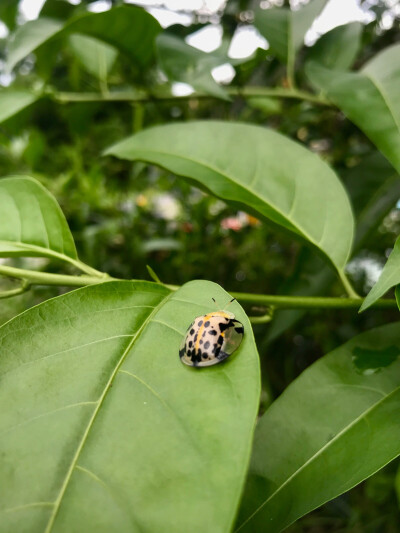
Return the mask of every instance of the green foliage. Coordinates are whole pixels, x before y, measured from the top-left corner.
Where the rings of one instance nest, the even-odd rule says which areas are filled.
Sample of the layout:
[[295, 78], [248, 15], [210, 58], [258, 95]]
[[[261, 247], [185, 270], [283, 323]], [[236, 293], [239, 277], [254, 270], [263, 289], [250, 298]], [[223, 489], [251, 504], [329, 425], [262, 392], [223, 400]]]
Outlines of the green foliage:
[[74, 241], [64, 216], [56, 201], [41, 184], [29, 177], [11, 177], [0, 180], [0, 200], [2, 208], [0, 214], [0, 256], [9, 257], [16, 255], [37, 256], [35, 255], [62, 257], [67, 261], [71, 259], [78, 259]]
[[65, 35], [79, 33], [100, 39], [114, 46], [126, 54], [139, 64], [143, 66], [150, 61], [154, 52], [154, 39], [161, 28], [155, 20], [143, 10], [130, 6], [121, 6], [107, 12], [81, 15], [73, 18], [64, 25], [58, 21], [44, 18], [29, 22], [19, 28], [10, 44], [7, 65], [10, 70], [23, 58], [51, 39], [54, 45], [55, 40]]
[[222, 99], [229, 100], [227, 93], [214, 80], [211, 73], [211, 69], [221, 64], [221, 59], [218, 55], [208, 54], [201, 51], [187, 44], [179, 38], [167, 33], [161, 33], [157, 39], [157, 47], [159, 63], [164, 72], [171, 81], [178, 81], [190, 84], [195, 89], [217, 97]]
[[[138, 134], [108, 149], [105, 153], [132, 160], [141, 160], [157, 164], [179, 175], [195, 181], [220, 198], [231, 201], [266, 218], [303, 237], [324, 252], [339, 270], [346, 264], [352, 243], [353, 231], [353, 220], [350, 205], [341, 184], [332, 171], [318, 158], [308, 151], [272, 131], [248, 125], [206, 121], [159, 127]], [[249, 154], [253, 150], [259, 154], [253, 165], [249, 164]]]
[[[85, 288], [44, 303], [15, 319], [2, 328], [1, 338], [4, 354], [1, 363], [3, 405], [15, 398], [1, 417], [1, 455], [8, 458], [0, 468], [1, 480], [9, 489], [3, 494], [0, 531], [19, 530], [19, 524], [28, 522], [30, 531], [82, 529], [86, 531], [135, 531], [145, 526], [148, 531], [227, 531], [231, 525], [243, 483], [250, 452], [251, 434], [258, 408], [259, 386], [258, 358], [248, 319], [237, 303], [232, 308], [244, 324], [247, 332], [242, 345], [224, 366], [217, 366], [207, 373], [182, 366], [178, 356], [178, 348], [189, 322], [198, 315], [209, 311], [212, 297], [225, 302], [230, 296], [212, 282], [191, 282], [174, 293], [160, 285], [143, 282], [116, 282]], [[16, 360], [12, 353], [17, 342], [19, 356]]]
[[[397, 44], [387, 48], [367, 63], [359, 73], [348, 73], [334, 72], [317, 65], [310, 64], [308, 70], [309, 77], [314, 84], [323, 90], [334, 103], [356, 124], [362, 129], [400, 173], [400, 157], [399, 153], [400, 137], [400, 108], [397, 97], [400, 80], [400, 45]], [[368, 113], [364, 112], [368, 108]]]
[[38, 95], [36, 95], [31, 91], [19, 89], [10, 91], [4, 90], [0, 91], [0, 120], [1, 122], [5, 121], [22, 110], [28, 107], [32, 104], [38, 99]]
[[326, 0], [315, 0], [296, 12], [288, 8], [267, 10], [261, 8], [256, 11], [255, 20], [255, 24], [262, 35], [266, 37], [273, 51], [280, 60], [289, 65], [289, 70], [293, 68], [296, 54], [303, 45], [306, 32], [310, 28], [313, 21], [321, 11], [326, 3]]
[[[327, 531], [397, 533], [400, 519], [398, 462], [399, 448], [399, 301], [400, 168], [398, 15], [387, 0], [372, 7], [376, 18], [369, 25], [353, 22], [333, 29], [306, 47], [303, 39], [327, 2], [315, 0], [298, 5], [232, 0], [215, 15], [193, 12], [190, 26], [173, 25], [164, 30], [147, 10], [118, 1], [101, 13], [91, 12], [90, 0], [72, 4], [63, 0], [46, 0], [38, 19], [24, 23], [17, 0], [0, 2], [0, 18], [12, 33], [0, 42], [1, 75], [0, 108], [0, 211], [0, 402], [0, 485], [0, 531], [52, 532], [61, 531], [147, 532], [236, 531], [309, 533]], [[244, 324], [244, 342], [226, 362], [203, 370], [182, 366], [177, 353], [186, 329], [196, 316], [214, 311], [213, 297], [219, 309], [226, 307]], [[234, 33], [255, 28], [270, 42], [268, 50], [259, 49], [247, 58], [230, 58]], [[223, 35], [220, 46], [208, 54], [190, 45], [186, 37], [218, 20]], [[228, 62], [236, 73], [231, 83], [216, 82], [214, 68]], [[176, 81], [192, 85], [192, 94], [178, 97]], [[384, 29], [392, 17], [393, 29]]]
[[314, 61], [327, 68], [341, 70], [347, 70], [352, 66], [360, 51], [361, 46], [362, 26], [361, 22], [355, 22], [337, 27], [324, 34], [310, 50], [308, 59]]
[[383, 270], [379, 279], [365, 299], [360, 310], [361, 311], [365, 310], [392, 288], [400, 284], [400, 236], [396, 241], [393, 249]]
[[263, 531], [263, 524], [268, 524], [268, 532], [279, 532], [299, 517], [352, 487], [385, 465], [400, 454], [400, 427], [396, 418], [400, 403], [400, 331], [398, 322], [358, 336], [319, 360], [302, 374], [267, 411], [261, 418], [257, 426], [248, 482], [238, 523], [238, 531]]

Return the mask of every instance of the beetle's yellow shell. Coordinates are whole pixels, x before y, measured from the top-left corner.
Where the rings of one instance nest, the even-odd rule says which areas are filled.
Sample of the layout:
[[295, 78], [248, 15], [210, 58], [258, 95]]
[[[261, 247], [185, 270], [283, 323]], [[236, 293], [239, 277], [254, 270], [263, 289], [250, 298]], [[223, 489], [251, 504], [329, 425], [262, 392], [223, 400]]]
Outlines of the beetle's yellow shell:
[[179, 355], [182, 362], [187, 365], [197, 367], [205, 367], [220, 363], [232, 354], [239, 346], [242, 340], [244, 332], [243, 324], [236, 320], [234, 314], [223, 311], [216, 311], [196, 318], [189, 327], [180, 347]]

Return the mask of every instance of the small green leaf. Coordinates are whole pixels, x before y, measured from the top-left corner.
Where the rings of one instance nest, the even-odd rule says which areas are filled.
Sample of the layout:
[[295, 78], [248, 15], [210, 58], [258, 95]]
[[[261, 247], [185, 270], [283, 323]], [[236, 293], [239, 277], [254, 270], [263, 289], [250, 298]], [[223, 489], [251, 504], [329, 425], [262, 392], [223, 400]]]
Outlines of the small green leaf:
[[356, 231], [354, 243], [354, 251], [359, 250], [371, 235], [375, 234], [378, 229], [380, 224], [391, 209], [395, 207], [397, 201], [400, 196], [400, 177], [394, 168], [380, 152], [376, 151], [367, 156], [362, 158], [361, 162], [357, 166], [350, 168], [342, 174], [346, 189], [349, 193], [355, 213], [356, 223]]
[[312, 60], [327, 68], [341, 70], [346, 70], [350, 68], [354, 62], [360, 50], [363, 24], [359, 22], [353, 22], [348, 24], [339, 26], [324, 34], [309, 50], [307, 59]]
[[300, 517], [353, 487], [377, 471], [400, 454], [400, 427], [398, 420], [400, 405], [400, 323], [393, 323], [360, 335], [319, 360], [300, 375], [268, 409], [259, 421], [256, 430], [248, 481], [236, 532], [278, 533]]
[[211, 69], [221, 64], [221, 58], [204, 52], [193, 47], [187, 44], [181, 39], [167, 33], [162, 33], [157, 38], [156, 42], [158, 59], [162, 69], [171, 81], [178, 81], [187, 83], [197, 90], [226, 100], [230, 99], [224, 89], [216, 83], [211, 74]]
[[162, 283], [160, 279], [153, 269], [150, 265], [146, 265], [146, 268], [151, 278], [152, 279], [157, 283]]
[[84, 34], [101, 40], [113, 46], [130, 57], [141, 66], [147, 65], [154, 56], [154, 41], [161, 28], [157, 21], [143, 9], [132, 6], [120, 6], [101, 13], [88, 13], [69, 19], [64, 25], [60, 22], [52, 19], [40, 18], [20, 26], [15, 33], [13, 39], [10, 43], [7, 63], [7, 67], [11, 69], [21, 60], [49, 40], [73, 33]]
[[240, 347], [225, 363], [201, 370], [190, 368], [179, 362], [179, 347], [186, 329], [193, 319], [213, 308], [212, 296], [224, 303], [230, 296], [217, 285], [206, 281], [189, 282], [174, 294], [161, 285], [147, 282], [111, 282], [84, 288], [48, 301], [24, 313], [0, 328], [1, 357], [0, 420], [0, 477], [7, 490], [0, 491], [0, 532], [27, 531], [31, 533], [80, 531], [85, 532], [129, 533], [143, 531], [150, 533], [204, 532], [225, 533], [231, 530], [247, 468], [260, 393], [259, 362], [250, 324], [239, 304], [232, 304], [233, 310], [246, 329], [244, 339]]
[[400, 284], [400, 236], [399, 236], [378, 280], [365, 299], [360, 309], [360, 312], [364, 311], [385, 294], [388, 290], [397, 285]]
[[38, 182], [30, 177], [18, 176], [0, 179], [0, 257], [25, 256], [25, 257], [40, 256], [54, 257], [73, 263], [77, 259], [77, 255], [74, 241], [66, 220], [54, 197]]
[[311, 82], [325, 93], [329, 99], [343, 111], [349, 119], [357, 125], [371, 140], [396, 169], [400, 173], [400, 101], [398, 97], [400, 90], [400, 44], [395, 44], [383, 50], [373, 58], [358, 73], [348, 73], [327, 69], [313, 62], [308, 63], [306, 70]]
[[171, 124], [142, 131], [108, 149], [106, 153], [130, 160], [141, 160], [160, 165], [180, 176], [190, 179], [224, 200], [230, 201], [295, 233], [313, 244], [327, 256], [338, 269], [342, 269], [346, 263], [352, 245], [353, 229], [353, 217], [347, 196], [339, 180], [329, 166], [318, 157], [298, 144], [271, 130], [251, 125], [210, 121], [197, 121], [184, 124]]
[[24, 109], [28, 107], [39, 99], [39, 96], [31, 91], [19, 89], [15, 89], [11, 90], [7, 89], [8, 90], [0, 90], [0, 123], [15, 115]]
[[107, 78], [110, 71], [113, 66], [118, 53], [115, 48], [95, 38], [77, 34], [69, 36], [69, 42], [74, 53], [85, 70], [104, 82]]
[[296, 11], [286, 8], [282, 8], [264, 9], [258, 8], [255, 13], [255, 26], [268, 41], [272, 52], [283, 62], [289, 64], [294, 63], [295, 55], [304, 43], [304, 38], [307, 31], [311, 26], [313, 21], [322, 10], [326, 3], [326, 0], [312, 0], [309, 4]]

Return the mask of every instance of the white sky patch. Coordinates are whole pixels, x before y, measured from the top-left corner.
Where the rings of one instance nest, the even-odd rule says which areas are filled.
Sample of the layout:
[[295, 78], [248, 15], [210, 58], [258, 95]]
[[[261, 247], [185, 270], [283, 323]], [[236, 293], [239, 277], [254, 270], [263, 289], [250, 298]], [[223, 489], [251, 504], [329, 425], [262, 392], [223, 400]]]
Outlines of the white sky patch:
[[1, 21], [0, 22], [0, 38], [2, 38], [2, 39], [7, 37], [9, 33], [7, 26]]
[[171, 87], [171, 93], [175, 96], [187, 96], [195, 92], [192, 86], [188, 84], [181, 82], [174, 82]]
[[228, 84], [232, 81], [236, 74], [235, 70], [230, 63], [226, 63], [216, 67], [212, 69], [211, 73], [213, 77], [216, 82], [224, 84]]
[[244, 26], [238, 27], [233, 36], [228, 52], [228, 56], [233, 59], [242, 59], [251, 56], [257, 48], [268, 49], [269, 46], [267, 40], [263, 37], [261, 35], [255, 27], [250, 25], [248, 26]]
[[111, 2], [110, 2], [106, 0], [99, 0], [96, 2], [94, 2], [88, 5], [87, 9], [91, 12], [96, 13], [98, 13], [106, 11], [111, 8]]
[[[190, 25], [193, 21], [193, 11], [208, 15], [214, 15], [226, 6], [227, 0], [125, 0], [126, 3], [135, 4], [145, 7], [160, 23], [165, 28], [174, 24]], [[323, 34], [337, 26], [353, 21], [370, 22], [374, 17], [373, 13], [363, 11], [360, 6], [360, 0], [330, 0], [321, 14], [315, 21], [305, 37], [306, 44], [311, 45]], [[238, 28], [233, 37], [228, 55], [232, 58], [242, 58], [249, 57], [258, 47], [268, 49], [268, 43], [257, 31], [253, 26], [243, 26]], [[189, 37], [188, 43], [200, 49], [208, 52], [218, 48], [220, 42], [219, 25], [211, 25]], [[45, 0], [21, 0], [19, 9], [25, 20], [32, 20], [37, 18]], [[110, 0], [99, 0], [89, 5], [88, 9], [93, 12], [101, 12], [110, 8], [111, 4]], [[382, 24], [386, 29], [392, 25], [393, 16], [387, 15]], [[73, 4], [78, 4], [81, 0], [69, 0]]]
[[44, 4], [45, 0], [22, 0], [19, 5], [19, 11], [23, 16], [25, 20], [33, 20], [37, 18]]
[[308, 31], [305, 37], [305, 42], [307, 45], [311, 45], [323, 34], [340, 25], [346, 24], [354, 21], [358, 21], [366, 23], [374, 19], [374, 15], [370, 12], [366, 12], [361, 9], [359, 0], [330, 0], [321, 13], [321, 15], [315, 19], [311, 27]]
[[193, 16], [189, 13], [177, 13], [161, 8], [154, 7], [146, 9], [160, 24], [164, 28], [168, 27], [175, 24], [180, 24], [185, 26], [189, 26], [193, 21]]
[[224, 7], [226, 3], [226, 0], [153, 0], [126, 0], [126, 3], [136, 4], [145, 7], [162, 7], [168, 10], [186, 12], [197, 11], [202, 14], [206, 14], [211, 15], [216, 13]]
[[190, 34], [185, 40], [190, 45], [205, 52], [211, 52], [217, 49], [221, 46], [222, 40], [223, 31], [221, 25], [208, 25], [194, 33]]

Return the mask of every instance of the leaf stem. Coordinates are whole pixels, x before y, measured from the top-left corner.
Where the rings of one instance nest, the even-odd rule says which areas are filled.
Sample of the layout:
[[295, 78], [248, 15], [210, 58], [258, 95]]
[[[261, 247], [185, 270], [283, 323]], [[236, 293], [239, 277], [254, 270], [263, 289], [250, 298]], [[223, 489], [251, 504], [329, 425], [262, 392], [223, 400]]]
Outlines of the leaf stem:
[[360, 299], [360, 297], [354, 289], [351, 284], [348, 278], [343, 270], [338, 271], [340, 279], [349, 297], [352, 298]]
[[[215, 96], [206, 93], [194, 92], [189, 95], [180, 96], [176, 96], [166, 92], [155, 92], [150, 94], [144, 91], [132, 90], [126, 91], [116, 91], [103, 94], [96, 92], [63, 92], [49, 91], [48, 95], [60, 103], [87, 102], [151, 102], [158, 101], [162, 102], [175, 101], [184, 101], [194, 99], [215, 99]], [[226, 88], [227, 93], [231, 96], [258, 98], [273, 97], [305, 100], [319, 105], [332, 106], [332, 103], [328, 100], [321, 96], [292, 88], [269, 88], [253, 86], [244, 88], [238, 87], [230, 87]]]
[[[317, 297], [295, 296], [267, 295], [236, 292], [230, 292], [230, 294], [243, 304], [258, 305], [283, 309], [358, 309], [361, 305], [364, 298], [358, 297]], [[99, 276], [74, 276], [57, 274], [27, 270], [3, 265], [0, 265], [0, 275], [6, 276], [18, 279], [25, 280], [28, 285], [48, 285], [57, 286], [80, 287], [91, 285], [108, 281], [118, 281], [118, 278], [114, 278], [110, 276], [100, 278]], [[386, 309], [397, 309], [397, 304], [395, 299], [380, 299], [374, 303], [372, 307]], [[175, 285], [164, 285], [174, 291], [180, 288]]]
[[24, 280], [21, 280], [22, 282], [19, 287], [16, 288], [3, 291], [0, 291], [0, 299], [4, 299], [8, 298], [22, 294], [26, 292], [30, 289], [30, 285], [28, 281]]
[[63, 286], [80, 287], [114, 279], [109, 276], [105, 277], [93, 276], [74, 276], [57, 274], [27, 270], [4, 265], [0, 265], [0, 274], [6, 276], [27, 281], [32, 285], [50, 285]]

